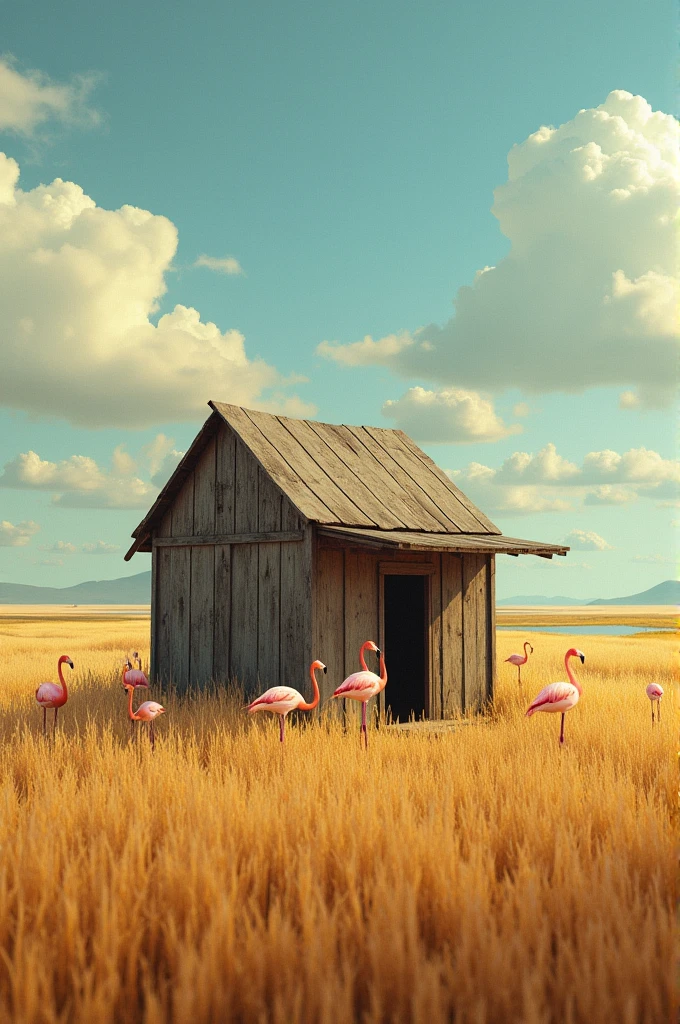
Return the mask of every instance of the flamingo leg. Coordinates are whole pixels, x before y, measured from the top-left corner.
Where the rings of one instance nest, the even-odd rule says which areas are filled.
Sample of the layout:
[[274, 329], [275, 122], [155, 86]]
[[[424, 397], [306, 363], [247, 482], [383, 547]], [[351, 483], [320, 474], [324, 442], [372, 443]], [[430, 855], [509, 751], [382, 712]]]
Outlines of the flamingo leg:
[[280, 717], [280, 742], [283, 743], [284, 741], [285, 717], [282, 713], [279, 717]]
[[368, 746], [367, 730], [366, 713], [366, 700], [362, 704], [362, 717], [361, 732], [363, 734], [365, 745], [366, 750]]
[[518, 665], [518, 683], [521, 688], [521, 666]]
[[46, 716], [47, 708], [43, 706], [43, 736], [46, 736]]
[[153, 752], [155, 748], [154, 723], [153, 718], [150, 722], [150, 738], [151, 748]]
[[661, 702], [660, 699], [657, 703], [657, 719], [660, 724], [660, 718], [661, 718], [660, 714]]
[[652, 725], [654, 725], [655, 718], [654, 713], [654, 702], [650, 700], [651, 710], [652, 721]]
[[54, 712], [54, 719], [53, 732], [53, 736], [54, 734], [55, 736], [57, 723], [58, 707], [55, 707]]
[[559, 741], [562, 745], [564, 742], [564, 732], [565, 714], [566, 713], [562, 712], [561, 717], [561, 728]]

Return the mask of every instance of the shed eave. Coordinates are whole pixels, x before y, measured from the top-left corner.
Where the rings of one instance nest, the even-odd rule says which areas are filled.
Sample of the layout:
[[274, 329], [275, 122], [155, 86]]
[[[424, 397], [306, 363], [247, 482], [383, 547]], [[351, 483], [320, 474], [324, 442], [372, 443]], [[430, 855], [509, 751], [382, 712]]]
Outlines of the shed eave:
[[316, 526], [318, 535], [332, 542], [376, 549], [422, 551], [436, 551], [457, 553], [474, 552], [478, 553], [518, 555], [527, 554], [550, 558], [554, 555], [565, 556], [569, 547], [495, 535], [418, 533], [411, 531], [382, 531], [348, 527]]

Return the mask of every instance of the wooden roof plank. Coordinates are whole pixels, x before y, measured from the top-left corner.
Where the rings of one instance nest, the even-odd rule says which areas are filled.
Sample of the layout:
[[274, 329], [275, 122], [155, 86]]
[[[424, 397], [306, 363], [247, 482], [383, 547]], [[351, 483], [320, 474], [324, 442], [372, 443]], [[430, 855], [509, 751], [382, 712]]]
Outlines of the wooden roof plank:
[[295, 473], [259, 428], [240, 407], [214, 402], [213, 406], [229, 425], [233, 428], [262, 467], [303, 516], [309, 520], [327, 523], [338, 523], [338, 518]]
[[382, 529], [393, 529], [405, 526], [381, 502], [358, 474], [351, 472], [329, 444], [315, 431], [313, 422], [286, 418], [283, 422], [287, 429], [291, 432], [324, 472], [330, 475], [337, 486], [368, 520], [372, 525]]
[[550, 558], [553, 554], [565, 555], [569, 548], [563, 545], [553, 545], [540, 542], [505, 537], [501, 535], [431, 533], [407, 531], [381, 531], [339, 526], [319, 527], [321, 535], [354, 542], [373, 547], [387, 547], [406, 550], [446, 550], [464, 552], [506, 553], [511, 555], [534, 554]]
[[480, 510], [430, 457], [416, 445], [408, 435], [400, 430], [396, 430], [394, 434], [398, 435], [405, 447], [429, 469], [447, 488], [448, 492], [455, 496], [460, 503], [480, 524], [484, 531], [494, 534], [501, 534], [500, 529]]
[[338, 428], [344, 435], [347, 444], [351, 446], [357, 456], [358, 464], [362, 472], [374, 474], [377, 482], [378, 491], [410, 529], [439, 532], [445, 527], [440, 516], [436, 518], [419, 498], [414, 498], [409, 478], [404, 474], [398, 477], [399, 467], [390, 460], [370, 436], [366, 435], [362, 428], [344, 425]]
[[452, 490], [452, 484], [443, 473], [444, 480], [431, 471], [431, 467], [415, 456], [402, 440], [400, 431], [370, 427], [362, 428], [372, 437], [413, 480], [436, 506], [442, 515], [458, 530], [465, 533], [486, 533], [490, 532], [460, 501]]
[[[431, 532], [461, 532], [460, 527], [447, 516], [442, 511], [412, 476], [373, 435], [371, 428], [361, 427], [348, 427], [352, 432], [387, 470], [392, 479], [408, 494], [416, 511], [416, 520], [413, 524], [413, 528], [427, 530]], [[425, 519], [438, 525], [424, 525]]]
[[366, 526], [375, 525], [343, 492], [326, 472], [320, 467], [286, 426], [285, 417], [279, 417], [249, 409], [246, 414], [257, 427], [266, 435], [268, 440], [290, 467], [299, 480], [303, 481], [306, 485], [330, 511], [335, 522]]
[[333, 450], [337, 456], [355, 476], [369, 479], [375, 487], [375, 498], [399, 520], [398, 528], [407, 528], [412, 525], [419, 512], [409, 498], [395, 482], [381, 463], [377, 461], [360, 440], [356, 438], [347, 426], [327, 424], [315, 421], [308, 421], [311, 427]]

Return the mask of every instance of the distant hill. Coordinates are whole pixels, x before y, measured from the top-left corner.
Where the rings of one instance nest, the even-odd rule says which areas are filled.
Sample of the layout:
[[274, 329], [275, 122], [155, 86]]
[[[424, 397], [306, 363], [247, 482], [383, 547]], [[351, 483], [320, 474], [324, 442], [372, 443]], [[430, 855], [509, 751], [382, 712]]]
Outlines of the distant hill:
[[548, 597], [540, 595], [519, 596], [501, 599], [497, 601], [497, 606], [549, 606], [604, 605], [667, 605], [680, 604], [680, 582], [673, 580], [667, 580], [646, 591], [633, 595], [615, 598], [601, 599], [593, 599], [589, 598], [577, 599], [562, 596]]
[[576, 599], [563, 596], [547, 597], [539, 595], [525, 595], [497, 600], [497, 606], [568, 606], [583, 605], [591, 603], [590, 599]]
[[673, 580], [667, 580], [643, 592], [625, 597], [592, 600], [588, 604], [597, 605], [665, 605], [680, 604], [680, 582]]
[[151, 594], [151, 572], [147, 571], [136, 575], [110, 580], [84, 582], [74, 586], [63, 588], [41, 587], [0, 582], [0, 604], [119, 604], [123, 605], [138, 604], [150, 604]]

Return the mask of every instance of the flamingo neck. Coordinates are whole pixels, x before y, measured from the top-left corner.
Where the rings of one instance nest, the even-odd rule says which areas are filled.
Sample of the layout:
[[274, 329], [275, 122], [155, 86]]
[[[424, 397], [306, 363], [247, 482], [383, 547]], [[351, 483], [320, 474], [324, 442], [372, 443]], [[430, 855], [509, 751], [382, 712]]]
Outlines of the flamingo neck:
[[61, 685], [63, 693], [64, 701], [68, 698], [68, 692], [67, 687], [62, 671], [63, 660], [61, 658], [58, 663], [58, 671], [59, 681]]
[[128, 694], [129, 698], [128, 705], [128, 713], [131, 720], [136, 720], [137, 716], [133, 710], [133, 687], [129, 685], [128, 690]]
[[528, 659], [527, 648], [529, 646], [530, 646], [529, 642], [525, 642], [524, 645], [524, 651], [525, 659]]
[[311, 703], [303, 702], [297, 706], [299, 710], [312, 710], [317, 707], [320, 699], [320, 693], [318, 684], [316, 678], [316, 669], [312, 666], [310, 669], [310, 676], [313, 684], [314, 696]]
[[384, 654], [381, 650], [379, 663], [380, 669], [380, 688], [378, 692], [381, 692], [385, 688], [387, 681], [387, 672], [385, 664]]
[[361, 669], [365, 672], [369, 671], [365, 661], [365, 657], [364, 653], [369, 647], [371, 643], [370, 641], [367, 641], [362, 644], [359, 657], [360, 661]]
[[582, 693], [582, 688], [571, 668], [569, 662], [569, 655], [565, 655], [565, 667], [570, 683], [575, 686], [580, 696]]

